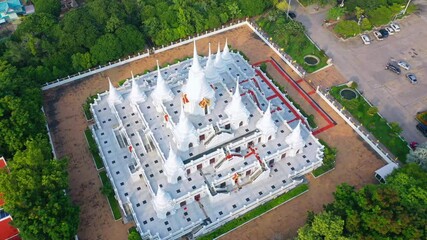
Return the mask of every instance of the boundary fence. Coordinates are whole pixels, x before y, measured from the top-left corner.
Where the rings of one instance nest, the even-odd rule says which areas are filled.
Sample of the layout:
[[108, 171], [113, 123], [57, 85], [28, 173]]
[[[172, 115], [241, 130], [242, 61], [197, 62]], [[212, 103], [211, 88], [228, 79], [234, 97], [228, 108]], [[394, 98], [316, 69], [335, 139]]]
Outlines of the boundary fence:
[[365, 134], [363, 130], [363, 126], [360, 125], [356, 120], [352, 119], [351, 114], [347, 113], [341, 105], [337, 102], [329, 98], [331, 98], [328, 92], [324, 93], [317, 87], [316, 92], [341, 118], [343, 118], [348, 125], [367, 143], [371, 146], [373, 150], [379, 154], [387, 163], [398, 163], [393, 160], [393, 155], [387, 151], [383, 149], [383, 148], [380, 144], [377, 139], [369, 134]]

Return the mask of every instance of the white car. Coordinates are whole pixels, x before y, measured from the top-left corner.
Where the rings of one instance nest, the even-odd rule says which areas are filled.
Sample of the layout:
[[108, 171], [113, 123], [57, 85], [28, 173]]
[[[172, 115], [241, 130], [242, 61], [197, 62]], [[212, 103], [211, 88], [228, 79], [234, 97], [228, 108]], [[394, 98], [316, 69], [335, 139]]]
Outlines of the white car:
[[399, 25], [395, 23], [391, 23], [390, 26], [395, 32], [399, 32], [400, 30], [400, 29]]
[[382, 35], [379, 31], [375, 31], [373, 32], [375, 37], [377, 38], [375, 39], [382, 41], [383, 40], [383, 36]]
[[399, 60], [397, 64], [401, 67], [406, 70], [409, 70], [410, 69], [410, 65], [405, 61], [401, 60], [400, 62]]
[[385, 30], [390, 34], [388, 35], [393, 35], [395, 32], [393, 28], [389, 27], [385, 27]]
[[362, 37], [361, 38], [364, 44], [367, 45], [371, 43], [371, 41], [368, 35], [364, 34], [360, 36]]
[[416, 77], [415, 74], [411, 73], [410, 73], [406, 75], [407, 79], [413, 84], [416, 84], [418, 82]]

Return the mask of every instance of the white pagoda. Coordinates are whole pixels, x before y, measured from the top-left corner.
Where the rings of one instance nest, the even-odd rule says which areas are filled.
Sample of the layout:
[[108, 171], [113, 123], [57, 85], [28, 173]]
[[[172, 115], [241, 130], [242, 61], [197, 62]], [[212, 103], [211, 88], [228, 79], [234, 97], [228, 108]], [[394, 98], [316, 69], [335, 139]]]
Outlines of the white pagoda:
[[227, 40], [222, 53], [219, 44], [217, 54], [209, 53], [207, 57], [199, 58], [195, 42], [193, 58], [161, 69], [157, 64], [157, 70], [131, 79], [117, 89], [109, 81], [109, 91], [98, 95], [91, 107], [95, 122], [91, 129], [99, 146], [101, 156], [123, 214], [128, 219], [133, 219], [137, 229], [143, 239], [168, 239], [193, 238], [212, 230], [223, 223], [237, 217], [260, 204], [301, 184], [305, 174], [322, 165], [323, 147], [306, 126], [304, 116], [294, 115], [293, 106], [282, 99], [286, 98], [259, 69], [252, 66], [240, 54], [230, 51]]
[[215, 93], [212, 87], [210, 86], [205, 77], [205, 73], [199, 62], [199, 57], [197, 53], [196, 43], [194, 41], [194, 46], [193, 61], [190, 69], [188, 75], [188, 80], [183, 90], [183, 96], [184, 110], [190, 114], [199, 115], [205, 115], [211, 112], [211, 111], [215, 106]]

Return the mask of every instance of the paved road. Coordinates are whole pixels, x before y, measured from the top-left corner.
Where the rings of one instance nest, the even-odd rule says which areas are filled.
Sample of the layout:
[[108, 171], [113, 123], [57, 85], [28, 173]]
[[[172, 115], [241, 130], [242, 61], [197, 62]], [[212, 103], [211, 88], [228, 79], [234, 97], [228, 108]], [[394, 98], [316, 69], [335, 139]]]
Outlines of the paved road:
[[[419, 1], [421, 9], [418, 13], [398, 22], [403, 30], [383, 41], [375, 41], [370, 45], [363, 45], [359, 37], [345, 41], [341, 41], [322, 25], [327, 11], [321, 9], [317, 11], [312, 8], [303, 8], [296, 5], [297, 20], [302, 22], [306, 27], [310, 36], [332, 58], [334, 63], [343, 75], [348, 79], [359, 83], [359, 87], [373, 104], [378, 106], [381, 114], [389, 121], [399, 122], [404, 130], [402, 134], [408, 141], [425, 142], [427, 138], [423, 137], [415, 128], [416, 123], [415, 114], [419, 111], [427, 110], [427, 27], [427, 2]], [[402, 76], [398, 76], [383, 69], [390, 58], [403, 59], [409, 62], [412, 67], [410, 71], [416, 73], [420, 84], [412, 85], [404, 76], [407, 72], [403, 70]]]

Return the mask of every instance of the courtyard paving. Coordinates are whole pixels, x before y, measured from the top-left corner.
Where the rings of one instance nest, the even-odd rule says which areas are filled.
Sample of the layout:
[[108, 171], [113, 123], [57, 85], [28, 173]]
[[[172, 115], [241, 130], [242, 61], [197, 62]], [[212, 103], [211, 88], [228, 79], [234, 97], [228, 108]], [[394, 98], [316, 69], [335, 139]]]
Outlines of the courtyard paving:
[[[148, 69], [153, 69], [157, 58], [161, 64], [192, 55], [192, 48], [190, 44], [109, 70], [80, 81], [46, 91], [44, 95], [44, 106], [47, 116], [48, 123], [53, 136], [53, 141], [58, 157], [68, 156], [70, 159], [69, 170], [71, 194], [73, 201], [79, 205], [81, 210], [78, 235], [80, 239], [127, 239], [127, 230], [131, 225], [123, 225], [121, 221], [114, 222], [105, 197], [99, 191], [101, 184], [99, 179], [84, 137], [84, 130], [87, 126], [81, 106], [90, 95], [108, 90], [107, 76], [114, 82], [130, 77], [132, 71], [136, 74], [141, 73]], [[338, 149], [337, 165], [335, 170], [317, 179], [308, 176], [310, 183], [310, 191], [302, 196], [251, 222], [227, 235], [224, 239], [260, 239], [289, 238], [295, 236], [297, 230], [305, 221], [307, 211], [320, 211], [323, 205], [332, 201], [332, 193], [337, 185], [344, 182], [360, 187], [368, 183], [374, 182], [373, 172], [384, 164], [358, 137], [351, 128], [347, 125], [313, 93], [312, 98], [336, 121], [337, 125], [317, 135]], [[216, 46], [218, 39], [223, 43], [227, 37], [231, 46], [244, 52], [253, 63], [265, 60], [271, 57], [278, 58], [249, 28], [244, 27], [198, 41], [199, 54], [207, 55], [208, 42]], [[281, 63], [289, 74], [296, 79], [295, 75], [289, 67]], [[294, 100], [303, 105], [305, 100], [296, 95]], [[306, 111], [313, 111], [308, 108]], [[288, 91], [293, 91], [290, 87]]]

